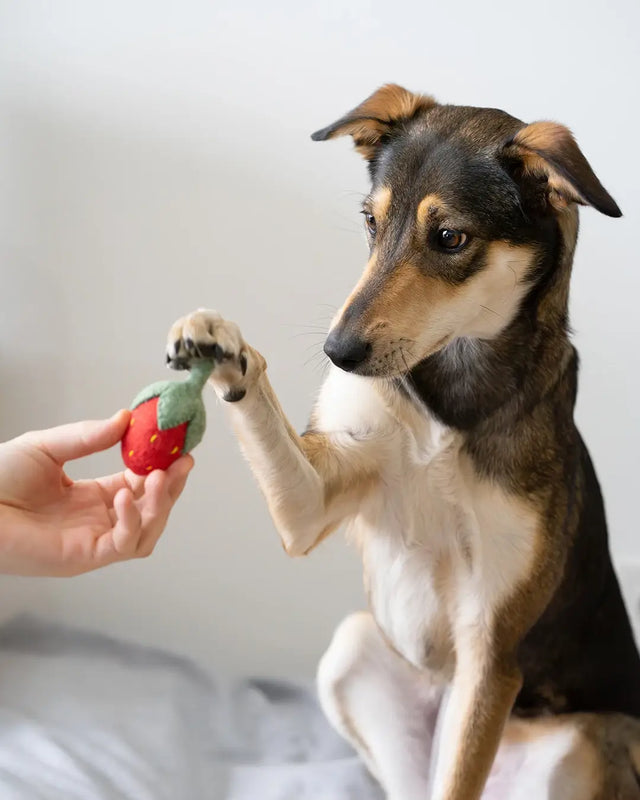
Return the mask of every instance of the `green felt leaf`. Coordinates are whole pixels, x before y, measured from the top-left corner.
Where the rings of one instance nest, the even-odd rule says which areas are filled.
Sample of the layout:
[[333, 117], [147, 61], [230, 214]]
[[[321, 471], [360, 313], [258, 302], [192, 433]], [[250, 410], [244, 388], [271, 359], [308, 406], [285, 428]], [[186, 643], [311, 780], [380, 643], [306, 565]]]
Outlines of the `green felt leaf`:
[[202, 408], [197, 410], [193, 418], [187, 428], [183, 449], [183, 453], [186, 454], [199, 444], [203, 437], [206, 427], [206, 413], [203, 403]]
[[157, 421], [159, 430], [166, 430], [188, 422], [183, 453], [188, 453], [202, 440], [206, 426], [206, 412], [202, 397], [202, 390], [216, 363], [210, 359], [203, 359], [193, 363], [188, 379], [184, 381], [167, 381], [157, 382], [144, 388], [133, 401], [132, 409], [153, 398], [158, 396]]
[[170, 381], [160, 381], [149, 385], [140, 391], [135, 397], [131, 404], [131, 411], [143, 403], [151, 399], [160, 395], [166, 387], [173, 383]]
[[183, 453], [188, 453], [202, 440], [206, 426], [206, 413], [204, 403], [202, 399], [202, 391], [215, 365], [214, 360], [199, 360], [192, 365], [188, 379], [180, 383], [171, 383], [161, 391], [158, 403], [158, 426], [162, 431], [188, 422], [183, 449]]
[[172, 428], [192, 420], [198, 411], [204, 408], [203, 402], [199, 391], [194, 391], [194, 387], [187, 382], [182, 383], [169, 383], [162, 392], [159, 397], [157, 413], [159, 430], [164, 430]]

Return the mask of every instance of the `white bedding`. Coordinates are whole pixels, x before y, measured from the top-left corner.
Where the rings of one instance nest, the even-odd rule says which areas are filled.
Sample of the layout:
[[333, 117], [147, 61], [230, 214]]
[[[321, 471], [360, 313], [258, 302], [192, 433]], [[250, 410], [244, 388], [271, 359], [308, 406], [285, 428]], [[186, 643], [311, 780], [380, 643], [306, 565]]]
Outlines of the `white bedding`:
[[381, 800], [381, 795], [353, 754], [326, 724], [308, 687], [255, 679], [228, 688], [219, 685], [191, 662], [162, 651], [124, 643], [102, 635], [87, 633], [22, 617], [0, 627], [0, 800]]

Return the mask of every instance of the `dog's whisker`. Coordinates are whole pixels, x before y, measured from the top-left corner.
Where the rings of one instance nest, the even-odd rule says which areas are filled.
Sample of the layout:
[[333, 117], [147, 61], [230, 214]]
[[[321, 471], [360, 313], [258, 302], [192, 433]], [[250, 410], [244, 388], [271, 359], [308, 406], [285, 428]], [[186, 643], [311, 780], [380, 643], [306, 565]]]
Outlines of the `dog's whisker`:
[[359, 235], [363, 232], [360, 226], [352, 226], [346, 227], [341, 225], [337, 225], [332, 229], [345, 233], [350, 233]]
[[283, 323], [282, 327], [294, 328], [305, 329], [315, 331], [327, 331], [319, 324], [299, 324]]
[[326, 331], [308, 331], [304, 332], [300, 332], [296, 334], [292, 334], [288, 339], [295, 339], [300, 338], [306, 336], [312, 336], [324, 338], [326, 337]]
[[479, 304], [481, 308], [495, 315], [496, 316], [501, 319], [506, 319], [503, 315], [487, 306], [482, 304]]
[[400, 353], [406, 369], [407, 373], [411, 371], [406, 360], [405, 353], [404, 355], [404, 350], [401, 346], [400, 349]]
[[314, 342], [305, 347], [303, 352], [308, 353], [313, 348], [316, 352], [320, 352], [324, 353], [323, 348], [323, 343]]
[[323, 377], [329, 369], [330, 363], [328, 359], [324, 359], [326, 360], [321, 360], [316, 362], [312, 367], [314, 374], [318, 374]]
[[[305, 367], [316, 360], [321, 360], [326, 358], [325, 352], [321, 349], [317, 349], [316, 351], [311, 353], [308, 358], [304, 361], [303, 366]], [[307, 348], [307, 352], [308, 350], [311, 348]]]
[[354, 197], [358, 198], [360, 202], [364, 201], [367, 195], [367, 194], [359, 191], [353, 190], [345, 190], [338, 193], [338, 196], [343, 198], [348, 197]]
[[506, 262], [506, 266], [509, 268], [512, 273], [514, 277], [514, 284], [512, 288], [513, 289], [515, 289], [519, 282], [517, 274], [515, 270], [512, 265], [512, 262]]

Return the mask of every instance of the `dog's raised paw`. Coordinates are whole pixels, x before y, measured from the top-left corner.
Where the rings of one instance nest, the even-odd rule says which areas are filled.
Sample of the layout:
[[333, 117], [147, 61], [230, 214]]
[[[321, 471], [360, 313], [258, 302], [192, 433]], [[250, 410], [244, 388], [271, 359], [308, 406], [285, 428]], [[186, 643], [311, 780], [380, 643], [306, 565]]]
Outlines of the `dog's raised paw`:
[[221, 397], [230, 402], [237, 402], [246, 395], [245, 379], [248, 367], [248, 349], [237, 325], [222, 318], [216, 311], [200, 309], [176, 321], [169, 331], [166, 354], [166, 362], [171, 369], [188, 369], [193, 362], [200, 359], [214, 359], [216, 363], [212, 374], [211, 380]]

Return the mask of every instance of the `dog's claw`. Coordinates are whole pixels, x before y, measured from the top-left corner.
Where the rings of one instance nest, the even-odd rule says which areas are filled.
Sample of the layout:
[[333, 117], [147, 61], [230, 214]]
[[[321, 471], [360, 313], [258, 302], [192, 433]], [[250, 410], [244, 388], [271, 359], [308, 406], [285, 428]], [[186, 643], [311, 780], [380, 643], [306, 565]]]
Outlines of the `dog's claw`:
[[170, 369], [177, 370], [188, 370], [190, 366], [190, 362], [189, 359], [182, 357], [171, 357], [167, 354], [167, 365]]
[[197, 355], [203, 358], [212, 358], [219, 362], [223, 360], [223, 351], [219, 344], [215, 343], [208, 343], [206, 344], [200, 344], [196, 346]]
[[205, 353], [203, 351], [203, 347], [196, 342], [191, 338], [186, 338], [184, 341], [184, 345], [187, 352], [190, 357], [195, 357], [200, 358], [205, 357]]
[[167, 363], [170, 368], [178, 370], [189, 369], [198, 360], [205, 359], [214, 361], [211, 379], [219, 390], [219, 395], [229, 402], [238, 402], [246, 394], [246, 388], [243, 384], [250, 367], [249, 361], [250, 357], [237, 325], [224, 320], [215, 312], [199, 310], [179, 320], [173, 325], [168, 338]]

